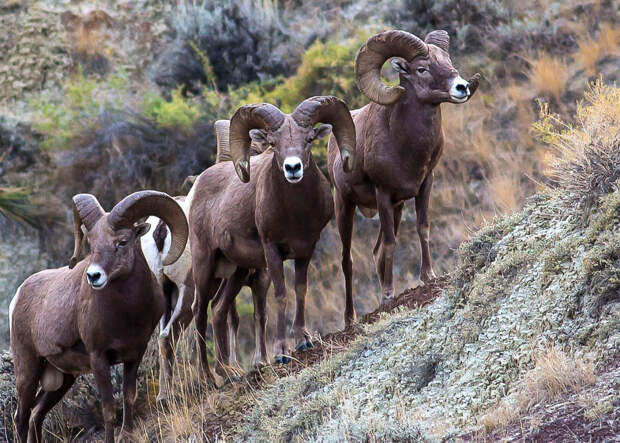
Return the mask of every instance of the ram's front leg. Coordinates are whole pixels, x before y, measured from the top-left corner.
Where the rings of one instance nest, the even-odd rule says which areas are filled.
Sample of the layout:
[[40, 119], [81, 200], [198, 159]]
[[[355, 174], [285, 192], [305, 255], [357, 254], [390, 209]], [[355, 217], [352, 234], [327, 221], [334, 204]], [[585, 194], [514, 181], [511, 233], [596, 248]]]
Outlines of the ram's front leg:
[[277, 312], [276, 321], [276, 336], [274, 346], [275, 363], [282, 363], [286, 364], [290, 362], [290, 350], [286, 336], [286, 317], [287, 299], [282, 258], [277, 246], [275, 243], [264, 243], [265, 257], [269, 274], [274, 286], [274, 292]]
[[269, 273], [264, 269], [257, 270], [252, 282], [252, 292], [254, 308], [255, 349], [253, 360], [253, 367], [260, 367], [268, 364], [269, 359], [266, 349], [266, 329], [267, 317], [266, 306], [267, 292], [270, 285]]
[[305, 299], [307, 291], [307, 272], [310, 259], [311, 258], [295, 259], [295, 282], [296, 304], [296, 314], [292, 330], [296, 345], [296, 350], [300, 350], [302, 351], [313, 347], [310, 335], [306, 328], [305, 321]]
[[95, 381], [101, 397], [105, 434], [105, 443], [114, 443], [114, 427], [116, 414], [115, 413], [115, 406], [113, 394], [113, 388], [110, 373], [110, 364], [104, 352], [94, 353], [90, 355], [90, 362]]

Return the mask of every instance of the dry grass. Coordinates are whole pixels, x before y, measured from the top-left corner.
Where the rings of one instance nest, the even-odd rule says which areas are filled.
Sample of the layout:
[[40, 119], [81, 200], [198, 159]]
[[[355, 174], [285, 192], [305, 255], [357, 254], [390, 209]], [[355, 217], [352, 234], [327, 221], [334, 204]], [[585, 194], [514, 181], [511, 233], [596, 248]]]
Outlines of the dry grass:
[[541, 53], [537, 58], [529, 61], [530, 65], [530, 69], [527, 74], [533, 89], [540, 95], [547, 95], [559, 102], [562, 94], [566, 87], [568, 79], [568, 69], [566, 63], [560, 58], [551, 56], [545, 53]]
[[584, 70], [587, 76], [592, 77], [597, 73], [596, 66], [598, 62], [608, 55], [614, 55], [618, 53], [618, 47], [620, 43], [620, 28], [616, 25], [607, 23], [602, 25], [598, 34], [597, 40], [586, 34], [578, 43], [578, 48], [574, 54], [574, 58]]
[[527, 372], [517, 387], [516, 391], [509, 397], [503, 399], [499, 404], [483, 415], [480, 421], [487, 433], [496, 429], [505, 427], [516, 420], [536, 404], [550, 401], [565, 393], [577, 391], [584, 387], [595, 383], [594, 365], [551, 346], [536, 357], [535, 368]]
[[591, 84], [590, 88], [585, 95], [586, 101], [578, 106], [575, 117], [576, 125], [566, 124], [563, 119], [549, 111], [547, 105], [541, 108], [541, 119], [536, 123], [535, 128], [539, 136], [550, 146], [553, 158], [547, 173], [553, 180], [551, 191], [561, 194], [568, 203], [588, 203], [617, 189], [620, 178], [620, 109], [620, 87], [605, 85], [600, 80]]
[[602, 25], [599, 34], [599, 42], [602, 49], [604, 55], [614, 55], [618, 54], [619, 50], [620, 42], [620, 27], [616, 24], [611, 24], [607, 23]]
[[589, 36], [586, 36], [579, 41], [577, 50], [575, 54], [575, 59], [583, 68], [587, 76], [591, 77], [596, 74], [596, 64], [602, 57], [604, 50], [601, 40], [596, 40]]
[[61, 19], [68, 32], [68, 35], [74, 50], [78, 53], [90, 56], [101, 55], [106, 47], [105, 41], [108, 36], [108, 30], [113, 26], [113, 20], [107, 13], [101, 10], [94, 10], [82, 16], [67, 12], [63, 13]]
[[194, 331], [191, 326], [181, 335], [175, 355], [175, 360], [173, 368], [173, 378], [170, 389], [171, 394], [165, 403], [157, 403], [155, 399], [159, 389], [157, 378], [154, 373], [149, 376], [149, 400], [150, 412], [147, 419], [139, 423], [135, 432], [135, 441], [187, 441], [192, 438], [198, 438], [202, 441], [208, 441], [208, 437], [198, 425], [207, 422], [210, 415], [215, 410], [213, 402], [214, 396], [209, 394], [209, 389], [194, 357], [193, 340]]

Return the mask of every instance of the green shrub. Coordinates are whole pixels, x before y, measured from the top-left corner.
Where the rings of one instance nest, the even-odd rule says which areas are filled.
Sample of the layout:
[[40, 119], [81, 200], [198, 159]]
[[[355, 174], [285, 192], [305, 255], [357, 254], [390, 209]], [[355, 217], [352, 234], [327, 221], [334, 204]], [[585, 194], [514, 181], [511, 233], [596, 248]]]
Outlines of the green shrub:
[[182, 96], [180, 87], [172, 93], [170, 102], [158, 95], [153, 93], [147, 93], [141, 107], [145, 117], [152, 118], [160, 126], [166, 128], [179, 128], [187, 132], [192, 129], [200, 116], [200, 112], [199, 107]]
[[30, 102], [31, 109], [33, 109], [33, 128], [45, 137], [41, 145], [42, 149], [57, 150], [63, 150], [71, 146], [71, 140], [81, 137], [88, 132], [94, 130], [100, 113], [105, 109], [120, 109], [126, 105], [128, 92], [128, 78], [125, 72], [121, 71], [109, 76], [106, 81], [100, 82], [86, 77], [80, 68], [77, 73], [64, 87], [64, 93], [60, 98], [47, 95], [43, 95]]

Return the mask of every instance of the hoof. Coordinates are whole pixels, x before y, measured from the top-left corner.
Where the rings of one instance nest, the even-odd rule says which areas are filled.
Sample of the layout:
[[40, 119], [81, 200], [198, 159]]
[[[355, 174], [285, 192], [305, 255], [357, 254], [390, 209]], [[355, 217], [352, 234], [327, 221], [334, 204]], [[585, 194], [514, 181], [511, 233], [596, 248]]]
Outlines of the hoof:
[[230, 385], [235, 384], [241, 381], [241, 378], [238, 376], [232, 375], [224, 379], [224, 381], [221, 387], [219, 388], [222, 388]]
[[298, 351], [305, 351], [314, 347], [313, 343], [309, 340], [305, 340], [296, 346], [295, 350]]
[[288, 356], [284, 355], [280, 355], [275, 358], [275, 362], [278, 364], [288, 364], [291, 362], [291, 358]]
[[252, 366], [254, 367], [252, 368], [259, 370], [267, 366], [267, 362], [266, 364], [264, 361], [255, 361]]

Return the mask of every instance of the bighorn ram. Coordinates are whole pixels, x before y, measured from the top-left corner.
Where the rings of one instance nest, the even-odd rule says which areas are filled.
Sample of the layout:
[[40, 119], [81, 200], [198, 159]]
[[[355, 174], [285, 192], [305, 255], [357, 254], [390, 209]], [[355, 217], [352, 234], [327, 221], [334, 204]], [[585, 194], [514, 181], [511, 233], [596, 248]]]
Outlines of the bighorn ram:
[[[275, 352], [277, 361], [287, 363], [290, 353], [286, 338], [286, 292], [283, 270], [283, 260], [295, 259], [295, 287], [297, 302], [293, 333], [301, 348], [311, 346], [310, 336], [305, 327], [305, 297], [307, 286], [307, 268], [320, 233], [334, 212], [329, 184], [313, 160], [310, 147], [313, 140], [327, 135], [332, 127], [346, 165], [355, 149], [354, 125], [346, 104], [335, 97], [314, 97], [304, 101], [288, 116], [271, 104], [246, 105], [238, 109], [230, 121], [230, 153], [233, 161], [218, 163], [202, 173], [197, 180], [195, 195], [190, 208], [190, 239], [196, 294], [194, 314], [200, 345], [200, 359], [209, 379], [214, 380], [208, 365], [204, 339], [207, 323], [207, 306], [214, 296], [221, 278], [230, 279], [218, 303], [213, 307], [214, 331], [216, 347], [216, 369], [219, 374], [227, 374], [228, 349], [226, 335], [226, 314], [249, 271], [267, 268], [269, 278], [259, 278], [254, 287], [255, 311], [264, 311], [265, 297], [270, 277], [274, 284], [277, 309]], [[258, 360], [265, 360], [265, 321], [255, 323]], [[267, 152], [250, 157], [250, 140], [266, 142], [272, 147]], [[327, 123], [314, 128], [317, 122]]]
[[[395, 242], [405, 201], [415, 196], [418, 232], [421, 248], [421, 278], [425, 283], [434, 277], [429, 246], [429, 232], [428, 207], [434, 169], [442, 152], [444, 143], [441, 125], [441, 102], [463, 103], [469, 100], [478, 87], [480, 75], [474, 75], [469, 82], [461, 78], [451, 62], [449, 55], [449, 35], [444, 31], [431, 31], [424, 41], [407, 32], [394, 30], [384, 32], [371, 37], [358, 53], [355, 64], [355, 79], [360, 90], [370, 99], [371, 103], [352, 113], [356, 129], [357, 150], [352, 172], [346, 173], [342, 162], [337, 156], [339, 140], [330, 140], [328, 150], [328, 169], [335, 188], [334, 198], [337, 223], [343, 247], [342, 265], [345, 278], [346, 294], [345, 323], [349, 326], [355, 319], [352, 292], [352, 265], [350, 253], [354, 211], [357, 205], [365, 216], [372, 217], [378, 209], [381, 227], [373, 252], [384, 300], [391, 298], [394, 292], [392, 271]], [[393, 57], [392, 66], [399, 74], [400, 86], [386, 86], [381, 80], [380, 70], [384, 62]]]
[[[110, 369], [111, 365], [123, 363], [124, 377], [123, 393], [124, 401], [123, 430], [129, 431], [133, 424], [137, 371], [152, 333], [164, 310], [163, 294], [138, 245], [138, 238], [149, 229], [145, 223], [134, 225], [139, 219], [153, 214], [163, 219], [172, 231], [171, 246], [163, 265], [173, 264], [184, 251], [188, 235], [188, 225], [183, 211], [169, 195], [154, 191], [141, 191], [130, 195], [117, 204], [110, 213], [105, 213], [94, 196], [87, 194], [74, 195], [75, 250], [69, 267], [42, 271], [27, 278], [18, 290], [10, 305], [10, 337], [15, 369], [18, 401], [15, 422], [19, 441], [41, 441], [42, 424], [45, 416], [70, 388], [78, 375], [92, 372], [102, 398], [106, 443], [114, 442], [115, 409]], [[85, 233], [92, 251], [86, 258], [78, 262]]]
[[[158, 341], [159, 351], [159, 392], [156, 401], [162, 401], [168, 398], [168, 391], [172, 377], [172, 369], [174, 358], [174, 348], [181, 332], [188, 326], [192, 319], [191, 305], [194, 297], [195, 288], [191, 271], [191, 254], [188, 241], [182, 254], [176, 262], [167, 266], [163, 264], [171, 246], [171, 233], [164, 221], [155, 216], [150, 216], [146, 221], [150, 227], [149, 231], [140, 238], [141, 248], [148, 265], [151, 270], [156, 277], [165, 299], [164, 312], [160, 320], [160, 328]], [[174, 198], [179, 204], [187, 216], [192, 194], [191, 190], [187, 197], [181, 196]]]
[[[188, 242], [180, 258], [173, 264], [164, 267], [163, 262], [170, 248], [171, 232], [165, 223], [154, 215], [145, 220], [150, 226], [150, 230], [140, 238], [143, 253], [151, 270], [155, 275], [163, 291], [165, 299], [164, 313], [160, 320], [160, 329], [158, 343], [160, 353], [159, 390], [157, 401], [167, 400], [171, 380], [175, 346], [180, 334], [189, 324], [193, 318], [191, 306], [194, 299], [195, 288], [192, 273], [190, 244]], [[217, 140], [216, 162], [230, 161], [229, 134], [230, 120], [219, 120], [214, 123]], [[230, 353], [230, 364], [237, 366], [237, 336], [239, 325], [239, 315], [233, 303], [228, 317]], [[187, 216], [194, 193], [194, 186], [187, 195], [174, 197]], [[269, 147], [258, 141], [253, 143], [250, 149], [251, 155], [261, 154]], [[258, 277], [253, 274], [246, 283], [251, 286]], [[227, 281], [223, 281], [217, 294], [221, 294]]]

